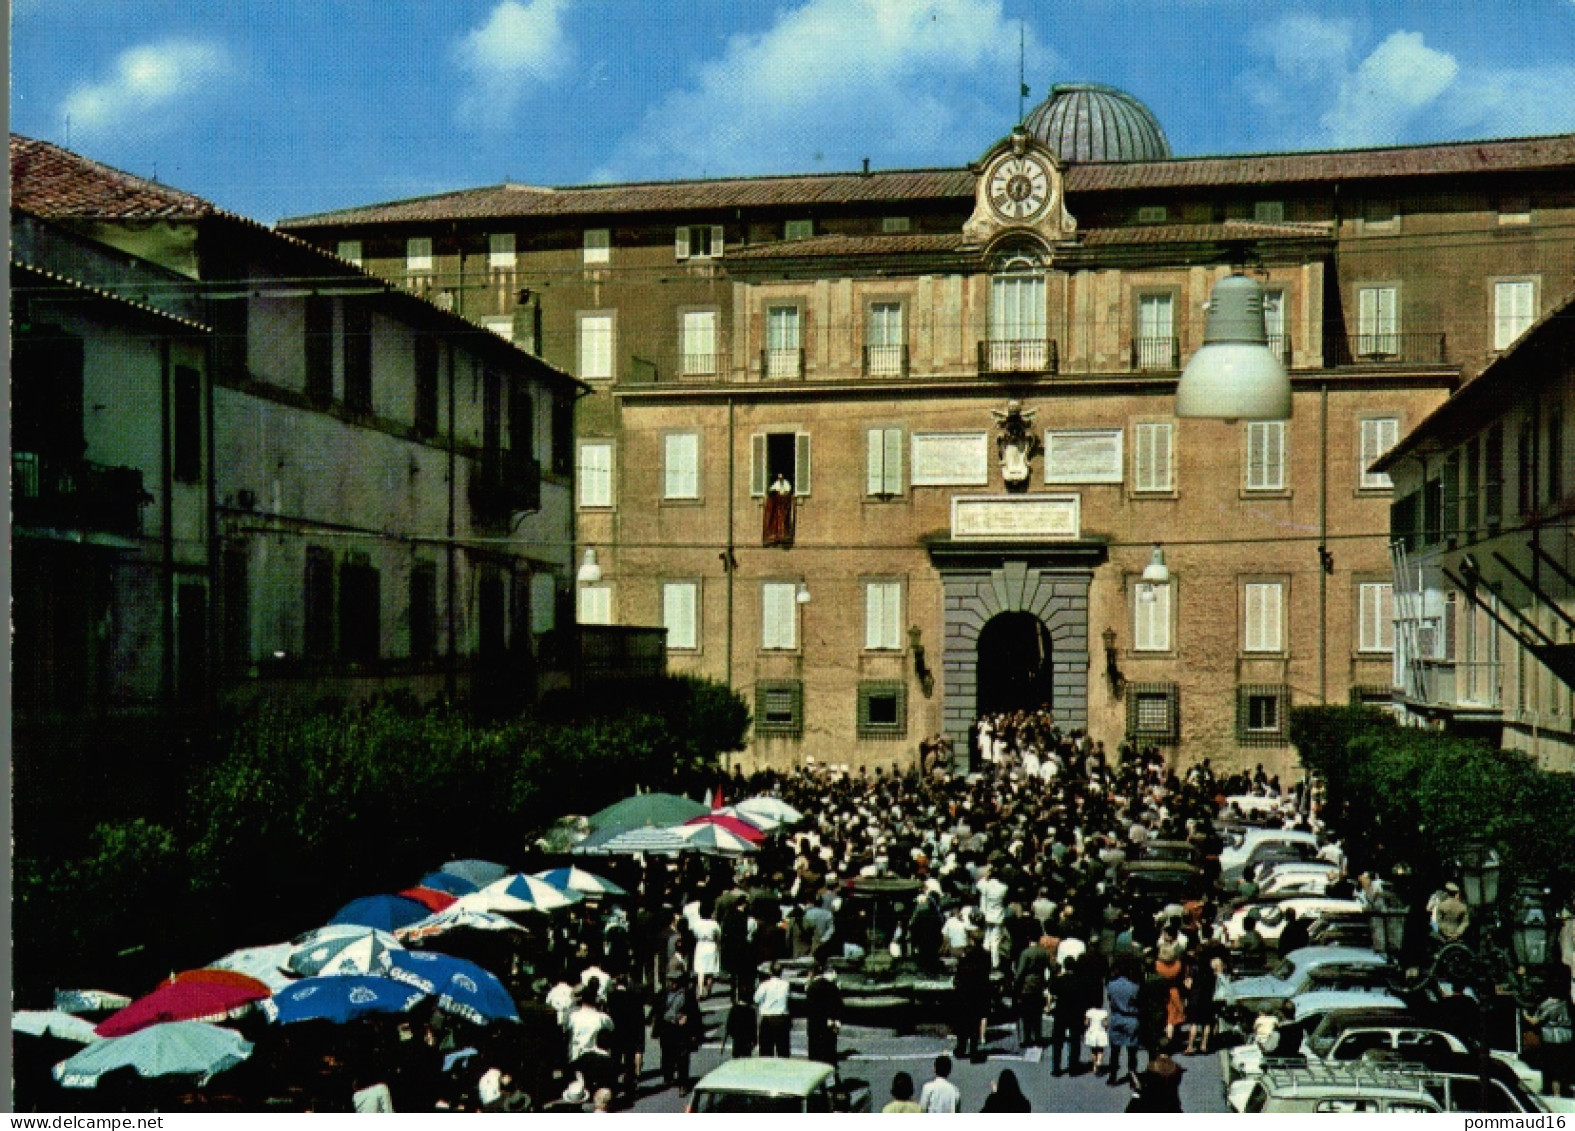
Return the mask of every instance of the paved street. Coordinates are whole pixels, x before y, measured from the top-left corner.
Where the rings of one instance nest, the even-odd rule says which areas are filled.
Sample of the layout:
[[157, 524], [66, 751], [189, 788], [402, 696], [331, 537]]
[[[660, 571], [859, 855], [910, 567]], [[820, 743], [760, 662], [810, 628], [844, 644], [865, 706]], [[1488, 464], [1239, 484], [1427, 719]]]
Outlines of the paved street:
[[[1048, 1061], [1019, 1051], [1010, 1028], [1003, 1024], [991, 1027], [990, 1057], [985, 1064], [957, 1063], [951, 1078], [962, 1090], [964, 1112], [977, 1112], [989, 1093], [989, 1085], [1005, 1067], [1014, 1070], [1035, 1111], [1121, 1112], [1131, 1093], [1126, 1087], [1111, 1087], [1085, 1070], [1076, 1077], [1052, 1078]], [[953, 1048], [953, 1041], [941, 1028], [925, 1026], [915, 1035], [896, 1036], [891, 1029], [850, 1024], [842, 1029], [843, 1076], [870, 1081], [874, 1109], [878, 1111], [890, 1098], [890, 1081], [899, 1071], [907, 1071], [919, 1089], [931, 1077], [934, 1057]], [[1177, 1058], [1187, 1072], [1181, 1091], [1184, 1110], [1191, 1113], [1225, 1112], [1217, 1058], [1212, 1055]], [[659, 1053], [653, 1041], [648, 1047], [645, 1092], [633, 1107], [638, 1112], [680, 1112], [687, 1101], [674, 1090], [651, 1091], [659, 1085]], [[725, 1060], [714, 1037], [691, 1060], [696, 1080]], [[726, 993], [714, 995], [703, 1005], [709, 1032], [716, 1036], [726, 1016]], [[799, 1057], [806, 1055], [804, 1022], [796, 1020], [792, 1052]]]

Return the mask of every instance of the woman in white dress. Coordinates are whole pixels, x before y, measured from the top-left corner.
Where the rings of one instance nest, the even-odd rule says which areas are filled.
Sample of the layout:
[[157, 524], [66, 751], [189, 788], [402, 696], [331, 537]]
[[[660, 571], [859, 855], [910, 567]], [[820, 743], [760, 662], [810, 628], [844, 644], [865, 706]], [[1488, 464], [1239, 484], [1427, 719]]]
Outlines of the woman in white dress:
[[695, 940], [693, 967], [697, 980], [697, 996], [703, 1000], [708, 996], [714, 979], [720, 971], [720, 926], [715, 919], [702, 915], [694, 920], [693, 925]]

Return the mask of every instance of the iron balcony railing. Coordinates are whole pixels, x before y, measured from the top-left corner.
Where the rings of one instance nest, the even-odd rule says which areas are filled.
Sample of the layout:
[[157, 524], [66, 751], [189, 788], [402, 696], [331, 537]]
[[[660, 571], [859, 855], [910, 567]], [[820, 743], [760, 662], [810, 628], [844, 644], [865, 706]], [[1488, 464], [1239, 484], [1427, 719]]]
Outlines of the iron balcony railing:
[[867, 345], [863, 347], [863, 374], [872, 377], [907, 377], [909, 370], [909, 352], [906, 344], [898, 345]]
[[1134, 371], [1172, 371], [1181, 369], [1179, 339], [1174, 336], [1156, 337], [1136, 337], [1132, 339], [1131, 356], [1131, 366]]
[[986, 339], [978, 342], [978, 368], [981, 375], [1000, 374], [1055, 374], [1059, 369], [1058, 347], [1054, 339]]
[[762, 349], [761, 360], [761, 372], [763, 377], [770, 379], [803, 379], [805, 372], [804, 350], [800, 347], [791, 348], [777, 347]]
[[686, 351], [679, 356], [679, 373], [681, 378], [706, 377], [715, 376], [719, 371], [723, 355], [716, 352]]
[[1446, 333], [1426, 331], [1422, 332], [1369, 332], [1334, 338], [1331, 347], [1335, 355], [1334, 364], [1344, 366], [1378, 364], [1413, 365], [1442, 365], [1448, 362]]
[[142, 471], [135, 468], [106, 466], [81, 460], [56, 459], [36, 452], [17, 451], [12, 454], [14, 522], [19, 526], [78, 530], [134, 536], [141, 533], [141, 508], [154, 500], [144, 488]]

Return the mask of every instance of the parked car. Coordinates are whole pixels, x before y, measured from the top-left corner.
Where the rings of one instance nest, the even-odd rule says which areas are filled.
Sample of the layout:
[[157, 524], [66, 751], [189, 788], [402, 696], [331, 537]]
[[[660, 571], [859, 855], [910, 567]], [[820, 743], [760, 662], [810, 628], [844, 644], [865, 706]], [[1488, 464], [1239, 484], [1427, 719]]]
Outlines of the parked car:
[[1362, 948], [1371, 946], [1373, 937], [1371, 920], [1364, 917], [1345, 917], [1319, 920], [1309, 928], [1309, 945], [1330, 946], [1351, 946]]
[[1140, 861], [1178, 862], [1196, 866], [1201, 865], [1202, 857], [1196, 845], [1184, 840], [1154, 840], [1143, 843], [1138, 857]]
[[1314, 869], [1296, 868], [1277, 868], [1260, 883], [1260, 893], [1265, 896], [1278, 895], [1324, 895], [1329, 887], [1340, 879], [1340, 872], [1320, 860], [1323, 867]]
[[[1303, 1044], [1303, 1053], [1308, 1061], [1330, 1063], [1354, 1061], [1375, 1052], [1390, 1054], [1405, 1062], [1415, 1062], [1430, 1067], [1439, 1062], [1436, 1058], [1475, 1054], [1476, 1043], [1457, 1034], [1433, 1026], [1414, 1016], [1389, 1010], [1366, 1010], [1331, 1014], [1310, 1032]], [[1510, 1052], [1494, 1049], [1489, 1054], [1511, 1070], [1526, 1090], [1538, 1093], [1542, 1087], [1542, 1074]]]
[[1248, 864], [1256, 864], [1277, 851], [1286, 854], [1285, 846], [1294, 846], [1287, 851], [1309, 859], [1316, 857], [1320, 846], [1316, 834], [1303, 830], [1252, 827], [1245, 830], [1239, 842], [1229, 844], [1221, 851], [1220, 858], [1222, 877], [1227, 880], [1239, 879]]
[[1278, 1062], [1266, 1066], [1262, 1074], [1241, 1086], [1227, 1090], [1232, 1109], [1248, 1113], [1469, 1112], [1541, 1113], [1550, 1109], [1539, 1097], [1525, 1089], [1510, 1068], [1490, 1059], [1485, 1066], [1475, 1055], [1441, 1054], [1426, 1065], [1371, 1058], [1338, 1065]]
[[868, 1112], [872, 1106], [869, 1086], [865, 1080], [840, 1080], [833, 1065], [817, 1061], [768, 1057], [753, 1057], [729, 1060], [705, 1076], [695, 1088], [687, 1111], [702, 1113], [807, 1113]]
[[1400, 971], [1390, 958], [1373, 950], [1353, 947], [1305, 947], [1286, 956], [1269, 974], [1220, 980], [1218, 995], [1225, 1011], [1254, 1014], [1272, 1011], [1288, 1000], [1308, 990], [1353, 987], [1385, 989], [1399, 983]]
[[1208, 887], [1203, 872], [1198, 866], [1181, 861], [1141, 859], [1120, 864], [1117, 872], [1120, 885], [1128, 892], [1132, 907], [1156, 910], [1165, 905], [1173, 903], [1179, 904], [1199, 898]]
[[1299, 919], [1316, 921], [1334, 918], [1368, 921], [1369, 907], [1357, 900], [1316, 895], [1286, 894], [1262, 899], [1237, 907], [1222, 926], [1221, 933], [1228, 946], [1237, 946], [1246, 930], [1248, 915], [1256, 914], [1257, 932], [1265, 941], [1276, 941], [1286, 926], [1285, 911], [1295, 910]]

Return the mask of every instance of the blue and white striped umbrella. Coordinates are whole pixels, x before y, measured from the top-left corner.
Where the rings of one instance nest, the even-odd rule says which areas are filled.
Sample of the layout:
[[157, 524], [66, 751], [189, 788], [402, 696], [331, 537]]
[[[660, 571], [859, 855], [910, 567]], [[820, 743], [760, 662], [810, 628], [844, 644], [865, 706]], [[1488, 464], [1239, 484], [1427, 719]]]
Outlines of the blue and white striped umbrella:
[[552, 911], [583, 900], [584, 896], [576, 891], [568, 891], [531, 876], [517, 873], [488, 885], [477, 892], [460, 898], [453, 906], [460, 909], [509, 913], [525, 911]]
[[462, 908], [457, 902], [444, 910], [396, 931], [396, 936], [403, 941], [414, 941], [439, 936], [458, 929], [467, 929], [491, 931], [510, 930], [524, 930], [522, 926], [494, 912]]
[[574, 866], [570, 866], [534, 873], [535, 877], [563, 890], [572, 890], [587, 895], [599, 895], [624, 896], [628, 894], [626, 890], [609, 880]]
[[383, 930], [346, 924], [327, 926], [298, 937], [286, 964], [288, 969], [304, 977], [328, 975], [356, 975], [379, 974], [388, 967], [388, 953], [404, 948], [393, 935]]
[[418, 886], [459, 897], [479, 890], [480, 885], [464, 877], [447, 872], [439, 871], [422, 876]]

